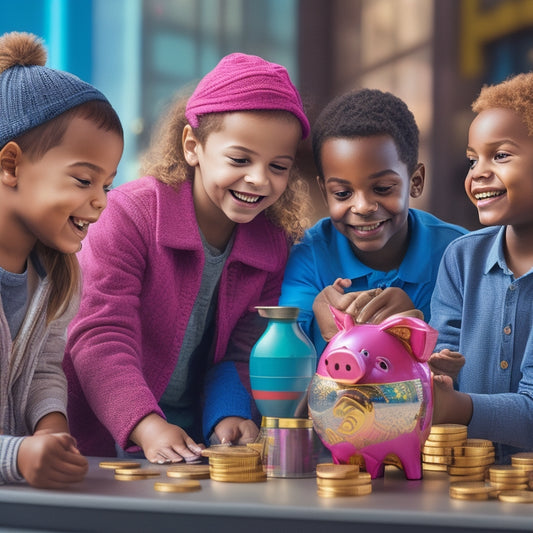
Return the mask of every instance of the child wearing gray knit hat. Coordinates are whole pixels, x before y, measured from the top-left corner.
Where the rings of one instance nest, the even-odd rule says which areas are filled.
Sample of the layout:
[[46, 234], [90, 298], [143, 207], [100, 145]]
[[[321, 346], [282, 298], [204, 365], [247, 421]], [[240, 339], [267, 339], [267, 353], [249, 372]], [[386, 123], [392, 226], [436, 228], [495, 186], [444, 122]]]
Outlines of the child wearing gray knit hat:
[[77, 310], [79, 299], [79, 267], [76, 256], [90, 224], [96, 222], [107, 203], [106, 194], [115, 176], [123, 148], [123, 131], [117, 114], [103, 94], [94, 87], [71, 74], [45, 67], [46, 52], [40, 39], [30, 34], [13, 32], [0, 36], [0, 484], [25, 481], [35, 487], [60, 488], [82, 480], [87, 470], [87, 462], [77, 448], [75, 440], [70, 434], [66, 416], [67, 387], [62, 367], [67, 325]]

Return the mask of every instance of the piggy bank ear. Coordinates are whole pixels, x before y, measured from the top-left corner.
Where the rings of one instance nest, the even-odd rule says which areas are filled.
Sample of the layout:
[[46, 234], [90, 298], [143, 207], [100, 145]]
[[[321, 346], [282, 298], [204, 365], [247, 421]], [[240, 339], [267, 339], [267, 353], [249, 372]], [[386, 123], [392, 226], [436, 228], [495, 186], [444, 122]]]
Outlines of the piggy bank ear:
[[394, 317], [394, 315], [380, 324], [380, 329], [394, 336], [400, 340], [411, 354], [418, 360], [423, 362], [427, 361], [432, 354], [437, 341], [438, 332], [422, 320], [412, 317]]
[[355, 324], [354, 320], [352, 316], [344, 313], [331, 306], [328, 306], [334, 318], [336, 326], [339, 331], [351, 329]]

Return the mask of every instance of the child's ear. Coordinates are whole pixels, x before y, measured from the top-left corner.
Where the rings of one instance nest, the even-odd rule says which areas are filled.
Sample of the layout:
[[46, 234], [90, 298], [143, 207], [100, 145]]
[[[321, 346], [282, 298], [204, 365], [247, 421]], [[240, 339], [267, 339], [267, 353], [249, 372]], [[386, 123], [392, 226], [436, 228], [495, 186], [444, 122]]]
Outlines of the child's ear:
[[183, 129], [182, 138], [182, 143], [184, 155], [186, 162], [192, 167], [198, 165], [198, 159], [197, 150], [200, 144], [198, 140], [193, 133], [192, 128], [188, 123]]
[[16, 187], [18, 181], [17, 176], [17, 167], [21, 159], [22, 151], [17, 143], [10, 141], [0, 150], [0, 181], [5, 185], [11, 187]]
[[425, 167], [423, 163], [418, 163], [415, 169], [410, 178], [410, 195], [413, 199], [421, 196], [424, 187], [425, 179]]

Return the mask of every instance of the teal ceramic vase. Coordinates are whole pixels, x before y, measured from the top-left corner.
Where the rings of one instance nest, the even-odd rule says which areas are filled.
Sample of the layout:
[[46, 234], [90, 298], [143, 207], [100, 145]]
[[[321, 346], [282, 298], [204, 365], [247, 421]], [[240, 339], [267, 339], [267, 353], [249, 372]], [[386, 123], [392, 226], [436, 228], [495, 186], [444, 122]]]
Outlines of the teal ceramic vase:
[[250, 356], [250, 378], [253, 397], [260, 412], [265, 417], [274, 417], [287, 418], [307, 415], [306, 406], [308, 387], [316, 371], [317, 354], [313, 344], [301, 329], [297, 322], [299, 307], [272, 306], [270, 307], [256, 307], [260, 316], [268, 319], [266, 330], [254, 346]]

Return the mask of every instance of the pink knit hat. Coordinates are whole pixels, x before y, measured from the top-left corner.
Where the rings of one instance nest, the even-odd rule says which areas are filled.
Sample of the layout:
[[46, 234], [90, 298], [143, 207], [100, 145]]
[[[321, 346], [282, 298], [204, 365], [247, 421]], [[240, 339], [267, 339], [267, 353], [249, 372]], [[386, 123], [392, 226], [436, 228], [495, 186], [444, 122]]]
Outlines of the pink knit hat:
[[211, 113], [251, 110], [284, 110], [290, 112], [296, 116], [300, 122], [302, 129], [302, 140], [308, 136], [310, 129], [309, 122], [305, 114], [300, 96], [297, 90], [290, 80], [287, 70], [282, 66], [267, 61], [257, 56], [240, 53], [234, 53], [226, 56], [218, 63], [216, 67], [202, 78], [188, 101], [185, 114], [189, 123], [193, 128], [198, 127], [198, 116]]

